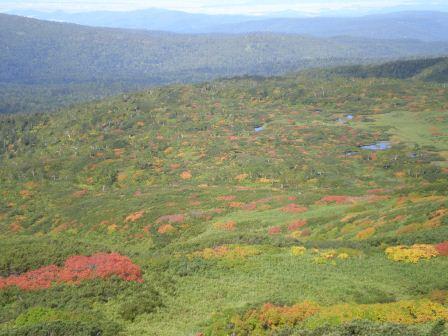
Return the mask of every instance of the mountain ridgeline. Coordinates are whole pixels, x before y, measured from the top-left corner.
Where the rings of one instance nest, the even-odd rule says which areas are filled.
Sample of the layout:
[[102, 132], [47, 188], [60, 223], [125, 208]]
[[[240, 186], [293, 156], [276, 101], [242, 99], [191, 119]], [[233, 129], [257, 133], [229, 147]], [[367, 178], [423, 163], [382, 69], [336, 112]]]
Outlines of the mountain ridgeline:
[[180, 35], [174, 33], [87, 27], [70, 24], [43, 21], [15, 16], [0, 14], [0, 40], [2, 47], [0, 54], [0, 113], [26, 112], [48, 110], [60, 106], [151, 86], [185, 82], [198, 82], [223, 77], [246, 75], [258, 75], [267, 76], [299, 71], [307, 68], [365, 63], [374, 63], [406, 57], [424, 57], [448, 54], [448, 42], [425, 42], [413, 40], [376, 40], [352, 37], [317, 38], [288, 34], [265, 33]]
[[92, 26], [168, 31], [178, 33], [238, 33], [261, 32], [290, 33], [320, 37], [346, 36], [381, 39], [418, 39], [428, 41], [448, 40], [448, 13], [444, 12], [424, 11], [405, 11], [362, 16], [363, 17], [303, 17], [297, 17], [301, 13], [297, 13], [291, 17], [282, 17], [282, 13], [272, 16], [214, 15], [196, 14], [158, 9], [148, 9], [126, 12], [95, 12], [77, 13], [26, 11], [17, 11], [13, 13], [40, 19], [73, 23]]

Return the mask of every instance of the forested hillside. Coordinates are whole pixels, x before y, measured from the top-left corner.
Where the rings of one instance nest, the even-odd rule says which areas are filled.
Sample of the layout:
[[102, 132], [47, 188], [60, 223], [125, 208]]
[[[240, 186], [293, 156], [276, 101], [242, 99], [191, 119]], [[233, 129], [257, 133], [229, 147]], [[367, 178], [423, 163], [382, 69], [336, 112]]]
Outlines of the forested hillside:
[[64, 335], [189, 336], [193, 335], [376, 336], [447, 336], [445, 324], [448, 320], [448, 89], [443, 84], [383, 78], [352, 78], [315, 74], [273, 78], [242, 78], [192, 85], [173, 85], [81, 105], [51, 114], [0, 117], [0, 335]]
[[441, 57], [443, 58], [422, 59], [403, 61], [397, 61], [379, 65], [363, 66], [356, 66], [340, 67], [328, 70], [323, 70], [323, 72], [346, 76], [366, 78], [370, 77], [404, 79], [414, 79], [431, 82], [448, 83], [448, 57]]
[[256, 20], [250, 21], [236, 25], [223, 25], [214, 29], [217, 31], [237, 33], [258, 32], [269, 32], [302, 34], [320, 37], [345, 36], [360, 37], [370, 39], [416, 39], [426, 41], [448, 41], [448, 13], [444, 12], [399, 12], [397, 13], [381, 14], [350, 18], [345, 17], [289, 18], [275, 18], [264, 20]]
[[418, 11], [407, 11], [370, 15], [358, 17], [331, 17], [331, 13], [318, 17], [282, 17], [282, 12], [273, 16], [213, 15], [197, 14], [157, 9], [150, 9], [126, 12], [85, 12], [77, 13], [25, 11], [16, 11], [21, 15], [30, 16], [41, 19], [74, 23], [92, 26], [154, 30], [160, 30], [181, 33], [237, 33], [260, 32], [290, 33], [320, 37], [346, 36], [381, 39], [417, 39], [427, 41], [448, 41], [448, 13], [444, 12]]
[[0, 113], [7, 113], [45, 110], [66, 104], [139, 88], [176, 82], [195, 82], [238, 75], [275, 75], [312, 67], [359, 63], [368, 63], [406, 57], [448, 54], [448, 43], [403, 40], [390, 41], [355, 38], [341, 38], [321, 39], [309, 37], [263, 33], [236, 35], [178, 35], [169, 33], [96, 28], [42, 21], [20, 17], [0, 14], [0, 42], [2, 46], [0, 53]]

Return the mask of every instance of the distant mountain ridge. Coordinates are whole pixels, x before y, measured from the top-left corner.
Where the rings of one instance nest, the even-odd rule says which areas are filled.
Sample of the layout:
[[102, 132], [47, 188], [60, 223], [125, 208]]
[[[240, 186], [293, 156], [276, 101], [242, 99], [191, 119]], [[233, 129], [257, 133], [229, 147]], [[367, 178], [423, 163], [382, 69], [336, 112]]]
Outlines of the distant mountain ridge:
[[175, 11], [156, 9], [149, 9], [126, 12], [109, 12], [105, 11], [80, 13], [25, 11], [14, 11], [13, 14], [23, 15], [40, 19], [73, 23], [91, 26], [164, 31], [179, 33], [237, 33], [264, 32], [289, 33], [319, 37], [347, 36], [382, 39], [419, 39], [425, 41], [448, 41], [448, 13], [432, 11], [404, 11], [363, 16], [337, 17], [326, 16], [320, 17], [306, 17], [306, 14], [298, 12], [284, 12], [274, 13], [270, 16], [218, 15], [195, 14]]
[[265, 33], [233, 34], [208, 34], [190, 35], [162, 32], [86, 27], [73, 24], [51, 22], [0, 14], [0, 42], [2, 46], [0, 53], [0, 114], [22, 111], [38, 111], [63, 105], [67, 103], [94, 99], [121, 92], [165, 84], [206, 81], [222, 77], [253, 75], [267, 76], [299, 71], [303, 69], [342, 65], [376, 63], [403, 58], [443, 56], [448, 54], [448, 42], [425, 42], [410, 40], [390, 41], [348, 37], [328, 38], [317, 38], [288, 34]]

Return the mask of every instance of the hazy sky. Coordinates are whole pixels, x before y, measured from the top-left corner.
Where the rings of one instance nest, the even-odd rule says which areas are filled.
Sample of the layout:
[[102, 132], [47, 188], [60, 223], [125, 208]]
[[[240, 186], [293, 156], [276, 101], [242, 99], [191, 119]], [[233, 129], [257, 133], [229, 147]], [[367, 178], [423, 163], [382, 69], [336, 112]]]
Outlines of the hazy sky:
[[448, 4], [448, 0], [341, 0], [228, 0], [226, 1], [212, 0], [131, 0], [127, 1], [123, 0], [70, 0], [49, 1], [41, 0], [34, 1], [24, 0], [11, 1], [5, 0], [0, 0], [0, 11], [5, 11], [17, 9], [56, 10], [76, 11], [99, 10], [130, 10], [157, 7], [160, 8], [173, 9], [192, 12], [200, 12], [212, 14], [258, 14], [291, 10], [313, 13], [317, 13], [328, 10], [357, 10], [361, 11], [387, 8], [391, 8], [397, 6], [421, 6], [423, 10], [427, 6], [432, 6], [431, 9], [446, 8]]

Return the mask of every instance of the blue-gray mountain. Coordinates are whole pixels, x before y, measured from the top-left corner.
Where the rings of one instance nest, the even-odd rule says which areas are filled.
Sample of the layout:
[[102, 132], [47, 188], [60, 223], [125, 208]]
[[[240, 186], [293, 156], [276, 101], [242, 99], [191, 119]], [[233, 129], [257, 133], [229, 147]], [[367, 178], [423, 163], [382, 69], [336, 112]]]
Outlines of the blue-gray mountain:
[[92, 26], [154, 30], [168, 31], [179, 33], [238, 33], [263, 32], [290, 33], [320, 37], [347, 36], [386, 39], [418, 39], [430, 41], [448, 40], [448, 13], [444, 12], [424, 11], [408, 11], [389, 13], [382, 13], [359, 17], [318, 17], [312, 18], [300, 17], [301, 13], [294, 12], [280, 13], [260, 17], [252, 16], [214, 15], [195, 14], [157, 9], [150, 9], [128, 12], [97, 12], [75, 13], [56, 12], [50, 13], [34, 11], [14, 11], [15, 14], [23, 15], [47, 20], [68, 22]]

